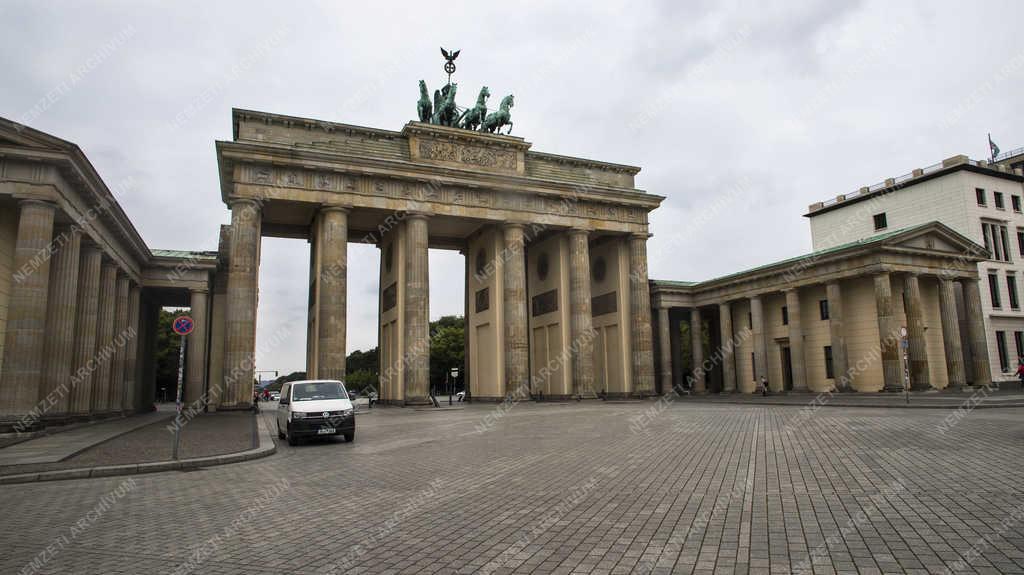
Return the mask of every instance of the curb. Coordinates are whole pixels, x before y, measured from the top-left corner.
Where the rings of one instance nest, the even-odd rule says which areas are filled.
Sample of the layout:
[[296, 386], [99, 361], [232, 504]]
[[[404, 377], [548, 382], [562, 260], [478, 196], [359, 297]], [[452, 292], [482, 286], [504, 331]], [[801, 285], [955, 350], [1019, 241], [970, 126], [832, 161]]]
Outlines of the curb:
[[[765, 400], [751, 399], [717, 399], [693, 397], [682, 397], [675, 403], [682, 404], [770, 406], [782, 406], [799, 407], [813, 405], [820, 407], [847, 408], [866, 408], [921, 409], [940, 409], [954, 410], [959, 409], [972, 402], [973, 394], [965, 394], [960, 397], [947, 396], [941, 399], [950, 400], [956, 400], [956, 403], [947, 402], [930, 404], [921, 402], [919, 397], [917, 404], [911, 397], [911, 403], [907, 404], [902, 401], [881, 403], [851, 402], [838, 399], [816, 403], [815, 399], [818, 395], [810, 394], [806, 396], [807, 401], [802, 401], [792, 396], [788, 399]], [[982, 409], [1019, 408], [1024, 407], [1024, 401], [1018, 400], [1001, 401], [997, 399], [993, 401], [988, 401], [989, 397], [980, 397], [970, 405], [970, 409]]]
[[124, 475], [131, 475], [208, 467], [242, 462], [266, 457], [276, 453], [276, 445], [269, 430], [265, 428], [262, 418], [257, 417], [259, 446], [253, 449], [239, 452], [180, 460], [92, 467], [0, 476], [0, 485], [62, 480], [105, 477]]

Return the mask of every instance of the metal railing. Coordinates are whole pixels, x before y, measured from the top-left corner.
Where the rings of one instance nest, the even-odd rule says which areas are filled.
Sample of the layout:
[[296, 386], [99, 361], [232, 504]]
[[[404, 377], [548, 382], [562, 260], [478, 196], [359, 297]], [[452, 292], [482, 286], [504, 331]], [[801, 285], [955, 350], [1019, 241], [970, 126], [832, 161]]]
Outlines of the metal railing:
[[995, 156], [994, 159], [996, 162], [1012, 157], [1020, 155], [1024, 155], [1024, 147], [1023, 147], [1001, 153]]
[[[851, 193], [835, 197], [822, 201], [819, 209], [835, 205], [857, 196], [872, 194], [884, 189], [892, 187], [897, 189], [916, 178], [936, 172], [944, 168], [958, 164], [954, 163], [939, 162], [920, 169], [861, 188]], [[967, 159], [966, 163], [983, 167], [988, 167], [987, 161], [976, 161]]]

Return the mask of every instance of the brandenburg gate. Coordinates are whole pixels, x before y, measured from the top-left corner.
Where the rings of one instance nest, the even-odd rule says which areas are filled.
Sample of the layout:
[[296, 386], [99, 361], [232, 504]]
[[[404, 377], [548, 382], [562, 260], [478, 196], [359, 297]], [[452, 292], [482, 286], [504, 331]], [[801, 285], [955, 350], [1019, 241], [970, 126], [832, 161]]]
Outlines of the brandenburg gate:
[[241, 407], [249, 403], [253, 376], [261, 237], [304, 238], [311, 243], [307, 353], [308, 377], [343, 379], [346, 357], [347, 254], [349, 242], [370, 243], [380, 248], [379, 323], [381, 400], [404, 405], [429, 402], [429, 248], [458, 249], [466, 258], [467, 391], [476, 400], [499, 400], [511, 394], [552, 397], [643, 396], [655, 394], [650, 295], [647, 268], [648, 214], [665, 199], [634, 188], [635, 167], [537, 152], [522, 138], [457, 127], [457, 123], [410, 122], [399, 132], [244, 110], [233, 110], [233, 140], [217, 142], [222, 199], [231, 209], [231, 224], [222, 231], [222, 266], [226, 259], [227, 279], [214, 285], [214, 311], [221, 300], [225, 317], [212, 322], [211, 366], [223, 365], [224, 374], [211, 373], [211, 380], [226, 382], [220, 408]]

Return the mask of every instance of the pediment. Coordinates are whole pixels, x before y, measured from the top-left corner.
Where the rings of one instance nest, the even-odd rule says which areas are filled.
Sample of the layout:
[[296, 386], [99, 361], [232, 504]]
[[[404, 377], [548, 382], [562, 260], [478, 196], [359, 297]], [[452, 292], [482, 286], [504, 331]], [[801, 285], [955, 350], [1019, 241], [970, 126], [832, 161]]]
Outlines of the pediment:
[[938, 222], [931, 223], [902, 233], [898, 233], [884, 242], [885, 247], [892, 249], [903, 249], [934, 252], [941, 254], [974, 255], [979, 256], [984, 252], [984, 248], [961, 234]]
[[11, 147], [24, 147], [39, 150], [66, 151], [74, 146], [70, 143], [45, 133], [4, 118], [0, 118], [0, 146]]
[[930, 233], [914, 237], [895, 244], [896, 247], [917, 249], [933, 251], [954, 253], [960, 251], [960, 247], [954, 244], [947, 239], [940, 236], [934, 233]]

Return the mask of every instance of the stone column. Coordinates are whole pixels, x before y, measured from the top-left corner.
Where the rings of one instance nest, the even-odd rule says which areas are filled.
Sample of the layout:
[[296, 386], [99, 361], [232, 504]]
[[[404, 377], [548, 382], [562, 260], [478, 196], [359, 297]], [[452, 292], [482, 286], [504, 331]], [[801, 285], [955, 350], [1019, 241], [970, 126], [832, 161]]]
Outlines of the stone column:
[[763, 302], [761, 296], [753, 296], [749, 298], [751, 319], [751, 323], [754, 354], [754, 369], [753, 373], [755, 381], [755, 391], [760, 384], [762, 376], [767, 377], [767, 350], [765, 337], [766, 333], [764, 323]]
[[884, 386], [884, 391], [902, 391], [903, 387], [898, 330], [896, 324], [894, 306], [891, 287], [891, 276], [887, 271], [875, 275], [874, 284], [876, 311]]
[[[518, 397], [529, 396], [529, 372], [526, 281], [526, 268], [524, 252], [525, 239], [523, 224], [511, 223], [504, 226], [504, 241], [503, 290], [505, 330], [505, 395], [514, 394]], [[469, 291], [465, 299], [469, 302]]]
[[973, 374], [973, 382], [975, 386], [988, 386], [992, 383], [987, 341], [979, 284], [979, 280], [968, 278], [961, 281], [964, 295], [965, 311], [968, 323], [968, 331], [972, 358]]
[[788, 322], [788, 330], [793, 389], [796, 392], [804, 392], [808, 391], [806, 372], [804, 340], [801, 318], [800, 300], [798, 288], [792, 288], [785, 291]]
[[127, 352], [126, 348], [128, 324], [128, 304], [130, 280], [126, 275], [119, 274], [117, 279], [116, 290], [113, 348], [113, 358], [111, 380], [111, 392], [109, 403], [111, 411], [122, 411], [125, 397], [126, 363]]
[[73, 391], [71, 377], [74, 349], [76, 310], [81, 238], [81, 234], [70, 228], [60, 230], [54, 243], [57, 249], [51, 258], [51, 262], [45, 342], [44, 347], [44, 372], [40, 400], [45, 400], [47, 405], [51, 404], [43, 419], [62, 419], [67, 416], [70, 406], [70, 397]]
[[570, 349], [575, 350], [572, 367], [573, 380], [572, 391], [574, 395], [594, 395], [594, 369], [593, 362], [594, 334], [592, 325], [590, 260], [589, 254], [588, 231], [577, 229], [569, 230], [569, 245], [570, 271], [569, 269], [571, 322], [570, 329]]
[[187, 336], [187, 361], [185, 379], [186, 389], [184, 395], [186, 404], [193, 404], [198, 401], [203, 400], [200, 404], [195, 404], [201, 411], [206, 403], [206, 383], [205, 379], [207, 351], [206, 347], [209, 319], [208, 289], [193, 289], [190, 293], [190, 314], [194, 322], [193, 332]]
[[347, 264], [348, 210], [340, 207], [327, 207], [320, 210], [318, 242], [317, 250], [320, 254], [317, 335], [317, 378], [343, 380], [346, 372]]
[[904, 279], [904, 297], [907, 326], [908, 356], [908, 367], [910, 378], [910, 385], [912, 390], [925, 390], [931, 388], [927, 351], [924, 332], [923, 311], [919, 280], [917, 274], [905, 274]]
[[102, 414], [110, 411], [111, 380], [113, 357], [113, 343], [115, 324], [117, 278], [118, 270], [116, 264], [108, 260], [102, 262], [101, 271], [97, 319], [96, 351], [93, 358], [96, 369], [93, 375], [93, 392], [91, 398], [91, 412]]
[[719, 318], [722, 362], [723, 370], [723, 393], [734, 393], [737, 389], [736, 367], [735, 360], [735, 346], [733, 330], [733, 322], [731, 312], [731, 304], [727, 302], [719, 303]]
[[965, 375], [963, 361], [963, 352], [961, 344], [959, 328], [959, 321], [956, 304], [954, 280], [945, 278], [939, 278], [939, 287], [940, 308], [945, 358], [949, 388], [957, 388], [963, 386], [965, 382]]
[[76, 324], [73, 362], [72, 389], [69, 412], [76, 416], [83, 416], [90, 413], [94, 382], [94, 366], [91, 361], [95, 355], [97, 340], [97, 316], [99, 296], [102, 253], [99, 248], [93, 245], [84, 245], [81, 249], [77, 295]]
[[848, 377], [848, 360], [845, 339], [845, 332], [843, 324], [842, 295], [841, 286], [837, 280], [826, 284], [826, 290], [829, 314], [829, 329], [831, 342], [834, 384], [839, 391], [847, 391], [851, 389], [851, 382]]
[[705, 393], [707, 375], [703, 367], [704, 360], [703, 351], [703, 333], [701, 316], [699, 308], [693, 307], [690, 312], [691, 358], [692, 356], [694, 385], [693, 390], [696, 393]]
[[670, 311], [668, 307], [658, 307], [658, 314], [659, 346], [659, 353], [661, 392], [664, 395], [671, 394], [673, 387], [673, 382], [672, 378], [673, 370], [672, 352], [671, 345]]
[[141, 305], [141, 288], [134, 283], [129, 290], [129, 338], [126, 348], [126, 388], [124, 400], [122, 407], [126, 413], [136, 412], [137, 403], [138, 369], [138, 358]]
[[48, 249], [52, 239], [56, 206], [48, 202], [22, 199], [14, 253], [5, 339], [4, 359], [0, 376], [0, 419], [15, 419], [29, 413], [38, 403], [43, 374], [43, 360], [47, 302], [49, 290], [50, 264]]
[[633, 394], [641, 396], [654, 394], [654, 369], [650, 298], [650, 288], [648, 280], [647, 257], [647, 233], [631, 235], [629, 239], [630, 265], [629, 278], [632, 358]]
[[670, 310], [669, 317], [669, 329], [670, 331], [669, 340], [671, 348], [671, 355], [672, 389], [681, 389], [683, 385], [685, 374], [682, 359], [681, 328], [681, 319], [678, 312], [673, 314]]
[[251, 406], [253, 390], [256, 318], [258, 295], [258, 275], [261, 232], [261, 206], [257, 201], [249, 199], [234, 199], [229, 202], [232, 214], [229, 244], [228, 281], [228, 291], [225, 338], [223, 394], [220, 405], [221, 409], [243, 409]]
[[427, 215], [418, 213], [410, 213], [405, 220], [406, 227], [405, 300], [404, 305], [405, 315], [404, 338], [406, 348], [404, 352], [405, 367], [404, 372], [404, 400], [406, 404], [423, 404], [429, 402], [429, 275], [428, 246], [429, 236]]

